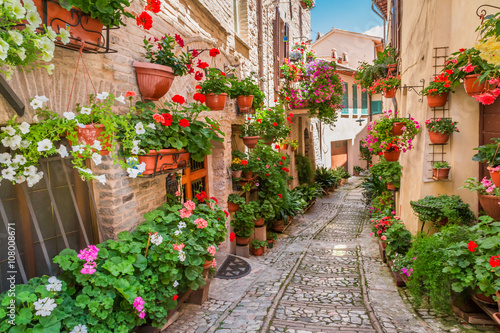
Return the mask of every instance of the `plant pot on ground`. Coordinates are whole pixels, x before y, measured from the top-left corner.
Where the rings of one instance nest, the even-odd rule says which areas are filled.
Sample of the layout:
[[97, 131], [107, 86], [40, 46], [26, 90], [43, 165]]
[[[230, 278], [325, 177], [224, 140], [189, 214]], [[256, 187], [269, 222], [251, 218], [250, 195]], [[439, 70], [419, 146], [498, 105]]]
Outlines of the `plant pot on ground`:
[[261, 227], [265, 225], [264, 217], [263, 219], [262, 217], [254, 221], [255, 228], [256, 227]]
[[252, 252], [254, 256], [262, 256], [264, 252], [264, 250], [267, 245], [267, 241], [262, 241], [254, 239], [252, 242]]

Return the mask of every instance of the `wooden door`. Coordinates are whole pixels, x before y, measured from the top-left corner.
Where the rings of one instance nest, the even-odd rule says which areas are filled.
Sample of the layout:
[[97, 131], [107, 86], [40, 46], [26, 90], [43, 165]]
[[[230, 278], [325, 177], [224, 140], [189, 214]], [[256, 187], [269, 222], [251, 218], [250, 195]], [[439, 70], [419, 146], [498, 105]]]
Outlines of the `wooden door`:
[[185, 169], [182, 178], [182, 183], [184, 196], [184, 200], [193, 199], [197, 192], [205, 191], [209, 198], [208, 177], [208, 173], [206, 165], [206, 156], [204, 162], [197, 162], [191, 159], [189, 168]]
[[[479, 140], [479, 144], [482, 145], [492, 143], [491, 138], [500, 138], [500, 99], [497, 99], [497, 101], [490, 105], [485, 105], [481, 107], [480, 122]], [[489, 178], [489, 173], [486, 168], [488, 163], [481, 163], [479, 167], [479, 179], [481, 179], [485, 176]]]

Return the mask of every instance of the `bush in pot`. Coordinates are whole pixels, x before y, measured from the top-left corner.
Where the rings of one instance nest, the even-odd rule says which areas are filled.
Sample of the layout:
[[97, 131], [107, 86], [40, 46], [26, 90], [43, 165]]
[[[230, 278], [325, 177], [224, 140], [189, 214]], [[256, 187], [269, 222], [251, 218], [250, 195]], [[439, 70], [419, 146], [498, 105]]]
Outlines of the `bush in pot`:
[[394, 201], [394, 197], [392, 192], [387, 190], [384, 188], [383, 192], [379, 195], [373, 198], [369, 204], [368, 208], [370, 216], [392, 216], [396, 214], [393, 209]]
[[321, 167], [316, 169], [314, 179], [315, 183], [325, 190], [326, 190], [332, 187], [337, 183], [338, 179], [332, 171], [324, 167]]
[[375, 80], [370, 88], [372, 94], [382, 93], [386, 98], [391, 98], [395, 97], [396, 91], [401, 84], [401, 80], [400, 76], [395, 77], [391, 76], [383, 77]]
[[402, 165], [398, 162], [388, 162], [383, 159], [380, 162], [374, 165], [370, 169], [371, 173], [376, 177], [386, 184], [388, 188], [392, 185], [396, 188], [400, 188], [400, 181], [402, 174]]
[[249, 243], [249, 238], [254, 231], [254, 225], [256, 210], [254, 205], [242, 204], [240, 210], [235, 213], [234, 217], [231, 221], [231, 225], [233, 228], [236, 235], [236, 241], [238, 245], [245, 245]]
[[451, 167], [449, 163], [445, 161], [443, 162], [439, 161], [435, 161], [432, 166], [433, 172], [433, 178], [436, 180], [444, 180], [448, 179], [449, 173]]
[[98, 19], [101, 23], [107, 26], [117, 26], [121, 25], [125, 26], [125, 24], [122, 20], [122, 16], [133, 18], [135, 17], [125, 9], [130, 6], [130, 0], [119, 0], [107, 1], [106, 3], [90, 1], [91, 0], [60, 0], [59, 3], [62, 7], [69, 11], [75, 7], [94, 18]]
[[[222, 110], [224, 109], [228, 93], [230, 90], [230, 84], [227, 78], [225, 73], [215, 67], [205, 68], [206, 77], [204, 81], [199, 84], [200, 93], [204, 94], [206, 99], [206, 105], [212, 110]], [[214, 48], [215, 49], [210, 50], [210, 54], [214, 59], [214, 66], [215, 64], [215, 58], [220, 52], [219, 50]]]
[[500, 187], [500, 151], [500, 138], [494, 138], [491, 140], [495, 143], [490, 143], [473, 149], [479, 152], [473, 156], [472, 160], [482, 163], [488, 163], [488, 168], [491, 177], [496, 187]]
[[442, 144], [447, 143], [450, 135], [454, 132], [459, 132], [457, 125], [458, 123], [450, 118], [438, 118], [436, 119], [429, 119], [425, 121], [426, 127], [428, 129], [430, 141], [435, 144]]
[[452, 83], [449, 77], [446, 73], [442, 73], [439, 75], [434, 77], [434, 80], [426, 87], [421, 91], [421, 95], [427, 96], [428, 105], [432, 108], [437, 107], [441, 107], [445, 105], [448, 97], [449, 92], [453, 92], [453, 88]]
[[384, 231], [385, 239], [381, 241], [386, 244], [386, 248], [387, 258], [390, 260], [394, 260], [397, 255], [405, 256], [408, 251], [411, 245], [412, 237], [411, 233], [406, 229], [404, 223], [398, 220], [394, 222]]
[[290, 134], [291, 130], [287, 125], [288, 122], [291, 123], [291, 118], [286, 116], [285, 112], [281, 105], [279, 103], [273, 107], [262, 108], [256, 112], [256, 118], [255, 123], [262, 139], [266, 143], [270, 144], [275, 141], [279, 141], [286, 138]]
[[465, 181], [466, 185], [465, 185], [460, 188], [468, 189], [471, 191], [477, 191], [480, 203], [486, 214], [490, 216], [496, 220], [500, 220], [500, 188], [498, 188], [492, 183], [493, 182], [485, 177], [479, 182], [474, 178], [469, 178]]
[[455, 195], [450, 196], [446, 195], [440, 195], [436, 197], [432, 196], [426, 196], [425, 198], [410, 202], [412, 208], [416, 216], [424, 223], [428, 221], [442, 225], [449, 223], [460, 225], [472, 225], [476, 219], [474, 214], [470, 209], [468, 204], [464, 203], [460, 197]]
[[260, 138], [260, 128], [259, 128], [257, 120], [252, 118], [248, 117], [243, 125], [240, 126], [241, 132], [240, 138], [242, 138], [244, 143], [249, 149], [253, 149], [256, 145]]
[[262, 256], [263, 254], [264, 248], [268, 245], [267, 241], [262, 241], [255, 239], [254, 239], [251, 244], [252, 246], [252, 251], [253, 255], [258, 256]]
[[254, 82], [254, 72], [251, 72], [249, 76], [244, 79], [240, 81], [235, 75], [228, 79], [231, 86], [229, 90], [229, 94], [231, 98], [236, 98], [237, 102], [239, 108], [241, 112], [249, 113], [250, 109], [253, 105], [253, 100], [256, 96], [260, 96], [261, 91], [260, 90], [259, 85]]

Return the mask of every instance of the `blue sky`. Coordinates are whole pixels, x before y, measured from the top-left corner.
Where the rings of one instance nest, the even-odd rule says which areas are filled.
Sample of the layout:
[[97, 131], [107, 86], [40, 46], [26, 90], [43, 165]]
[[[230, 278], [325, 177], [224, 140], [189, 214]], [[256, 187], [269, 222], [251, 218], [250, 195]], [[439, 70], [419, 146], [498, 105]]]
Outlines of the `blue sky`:
[[371, 34], [378, 34], [374, 31], [382, 32], [383, 23], [382, 19], [373, 12], [371, 8], [372, 0], [316, 0], [316, 8], [311, 10], [311, 36], [314, 42], [318, 32], [325, 34], [334, 27], [340, 29], [356, 32], [363, 33], [375, 27]]

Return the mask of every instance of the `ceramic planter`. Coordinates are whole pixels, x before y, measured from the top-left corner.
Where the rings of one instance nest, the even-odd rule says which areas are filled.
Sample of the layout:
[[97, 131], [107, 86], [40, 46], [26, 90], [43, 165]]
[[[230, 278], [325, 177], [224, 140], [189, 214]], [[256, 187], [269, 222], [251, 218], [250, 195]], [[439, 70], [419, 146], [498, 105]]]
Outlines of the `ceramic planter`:
[[207, 259], [203, 265], [203, 269], [206, 270], [212, 267], [213, 261], [214, 260], [207, 261]]
[[146, 175], [155, 173], [155, 165], [157, 157], [158, 152], [155, 150], [149, 150], [148, 154], [146, 155], [141, 155], [137, 156], [138, 158], [139, 164], [144, 163], [146, 164], [145, 171], [142, 173]]
[[487, 195], [478, 194], [479, 200], [481, 205], [488, 216], [492, 217], [496, 221], [500, 220], [500, 197], [497, 196]]
[[438, 169], [433, 168], [433, 178], [436, 180], [447, 180], [449, 176], [450, 168], [436, 168]]
[[230, 202], [228, 202], [228, 211], [231, 212], [235, 212], [239, 210], [240, 208], [241, 207], [237, 204]]
[[473, 96], [481, 93], [485, 88], [486, 82], [480, 83], [479, 82], [479, 78], [480, 74], [470, 74], [472, 75], [467, 75], [463, 80], [465, 91], [467, 92], [468, 96]]
[[388, 190], [396, 190], [395, 184], [394, 186], [392, 183], [387, 183], [386, 186]]
[[232, 170], [232, 177], [233, 179], [237, 178], [241, 178], [242, 172], [242, 170]]
[[139, 164], [144, 162], [146, 164], [146, 168], [143, 173], [144, 175], [153, 174], [155, 171], [158, 172], [171, 169], [175, 169], [179, 167], [185, 167], [189, 160], [189, 153], [184, 150], [170, 149], [162, 149], [158, 151], [154, 150], [150, 150], [147, 155], [138, 155]]
[[249, 238], [244, 238], [237, 236], [236, 237], [236, 244], [239, 245], [248, 245], [249, 243]]
[[282, 150], [287, 150], [289, 146], [289, 144], [283, 144], [281, 147]]
[[251, 179], [253, 176], [253, 171], [247, 171], [243, 172], [243, 178], [249, 180], [247, 179]]
[[485, 304], [492, 305], [497, 305], [497, 302], [493, 299], [493, 295], [489, 296], [486, 296], [485, 294], [476, 293], [478, 294], [475, 294], [476, 299], [477, 299], [481, 302]]
[[255, 228], [256, 227], [260, 227], [264, 226], [265, 222], [263, 218], [261, 218], [259, 219], [254, 221]]
[[249, 112], [252, 106], [254, 96], [253, 95], [249, 95], [247, 96], [237, 96], [236, 100], [239, 108], [241, 112]]
[[252, 149], [255, 147], [258, 142], [260, 138], [260, 136], [251, 136], [249, 137], [243, 137], [243, 141], [245, 145], [246, 146], [250, 149]]
[[398, 161], [401, 153], [401, 151], [394, 151], [390, 152], [388, 151], [384, 151], [384, 157], [387, 162], [394, 162]]
[[169, 91], [175, 78], [174, 72], [171, 67], [157, 64], [141, 62], [134, 62], [132, 66], [136, 68], [137, 83], [140, 91], [144, 99], [153, 101], [157, 101]]
[[224, 109], [226, 102], [227, 97], [227, 93], [217, 94], [209, 93], [211, 94], [205, 94], [205, 102], [206, 106], [210, 108], [210, 110], [215, 111], [219, 111]]
[[262, 256], [264, 252], [263, 253], [264, 249], [263, 247], [260, 247], [256, 249], [252, 248], [252, 252], [254, 256]]
[[442, 107], [446, 104], [449, 93], [447, 92], [445, 92], [445, 93], [433, 95], [427, 95], [427, 100], [429, 107], [433, 108], [438, 107]]
[[434, 132], [428, 131], [430, 140], [433, 144], [444, 144], [448, 142], [450, 136], [451, 135], [438, 132]]
[[396, 122], [392, 124], [392, 128], [391, 131], [392, 135], [397, 136], [398, 136], [402, 135], [404, 131], [403, 132], [403, 127], [405, 127], [405, 123], [403, 122]]
[[500, 171], [492, 171], [493, 168], [489, 167], [487, 168], [489, 171], [491, 179], [497, 188], [500, 188]]
[[284, 228], [285, 228], [284, 221], [282, 220], [278, 220], [277, 222], [276, 220], [273, 226], [273, 230], [277, 232], [283, 232]]
[[306, 3], [304, 1], [300, 1], [300, 5], [301, 5], [303, 9], [307, 9], [308, 8]]
[[[82, 128], [78, 127], [76, 131], [79, 144], [93, 145], [95, 140], [100, 141], [102, 149], [101, 148], [100, 155], [103, 156], [108, 155], [109, 151], [103, 148], [109, 148], [111, 145], [111, 140], [112, 140], [109, 136], [105, 136], [103, 133], [105, 130], [105, 126], [102, 124], [89, 124]], [[70, 142], [71, 146], [73, 144]]]
[[396, 88], [392, 88], [392, 89], [387, 90], [383, 92], [383, 95], [384, 97], [389, 99], [390, 98], [394, 98], [396, 94], [397, 89]]

